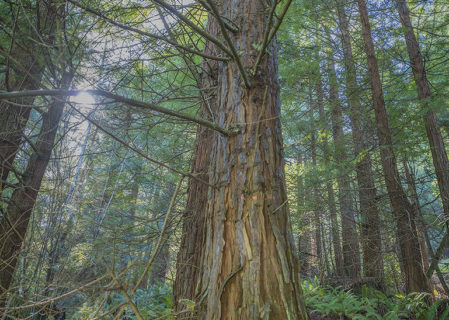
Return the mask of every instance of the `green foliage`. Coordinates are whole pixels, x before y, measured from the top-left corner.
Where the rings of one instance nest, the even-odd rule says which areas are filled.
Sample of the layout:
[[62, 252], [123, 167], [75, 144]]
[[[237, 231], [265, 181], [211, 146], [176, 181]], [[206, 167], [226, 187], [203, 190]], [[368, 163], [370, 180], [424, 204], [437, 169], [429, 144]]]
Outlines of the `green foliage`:
[[[172, 290], [171, 286], [164, 284], [160, 284], [144, 289], [138, 289], [135, 294], [133, 300], [143, 318], [146, 319], [156, 319], [165, 316], [164, 319], [173, 319], [169, 316], [172, 312], [173, 302]], [[114, 292], [101, 307], [102, 312], [96, 314], [98, 315], [102, 313], [108, 312], [126, 301], [125, 297], [118, 292]], [[94, 304], [85, 303], [81, 309], [74, 315], [73, 319], [90, 319], [98, 311], [98, 306]], [[127, 319], [137, 319], [129, 307], [126, 307], [125, 312]], [[113, 315], [106, 316], [102, 319], [114, 319]]]
[[405, 296], [399, 295], [388, 295], [364, 285], [359, 295], [351, 290], [346, 290], [341, 287], [332, 288], [319, 286], [316, 281], [304, 281], [303, 286], [305, 301], [310, 313], [319, 316], [336, 316], [341, 318], [345, 317], [351, 319], [385, 319], [389, 320], [412, 319], [423, 319], [427, 320], [442, 319], [449, 319], [449, 311], [448, 307], [449, 299], [439, 299], [429, 306], [427, 302], [429, 298], [429, 294], [425, 293], [412, 293]]
[[341, 317], [345, 316], [351, 319], [383, 319], [377, 311], [379, 305], [377, 300], [366, 297], [361, 298], [357, 296], [351, 291], [346, 291], [340, 287], [335, 288], [327, 287], [320, 287], [315, 283], [305, 281], [303, 285], [304, 293], [306, 304], [312, 314], [316, 314], [322, 316], [327, 316], [331, 315]]
[[444, 273], [449, 273], [449, 259], [444, 259], [440, 261], [439, 266], [441, 272]]
[[[172, 290], [171, 286], [166, 284], [162, 284], [159, 286], [150, 286], [150, 288], [143, 290], [141, 289], [137, 290], [135, 297], [135, 302], [140, 311], [145, 319], [151, 319], [160, 317], [166, 315], [170, 314], [172, 312], [173, 302]], [[167, 317], [166, 319], [171, 319]]]

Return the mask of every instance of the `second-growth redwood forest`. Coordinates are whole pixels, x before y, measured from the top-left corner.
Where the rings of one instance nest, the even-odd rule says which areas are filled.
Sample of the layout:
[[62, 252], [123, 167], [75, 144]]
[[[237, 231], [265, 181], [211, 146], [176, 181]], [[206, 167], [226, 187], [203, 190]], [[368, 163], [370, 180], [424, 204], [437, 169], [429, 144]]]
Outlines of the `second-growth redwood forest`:
[[292, 320], [323, 319], [449, 319], [449, 31], [449, 0], [280, 0], [0, 0], [0, 319], [9, 319], [117, 319], [236, 319]]

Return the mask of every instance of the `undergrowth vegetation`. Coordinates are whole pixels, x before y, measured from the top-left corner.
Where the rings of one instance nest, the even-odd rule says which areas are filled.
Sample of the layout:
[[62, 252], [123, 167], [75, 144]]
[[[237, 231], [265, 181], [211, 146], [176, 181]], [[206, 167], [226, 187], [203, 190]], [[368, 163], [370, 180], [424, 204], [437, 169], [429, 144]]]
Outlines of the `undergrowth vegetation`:
[[[430, 303], [430, 295], [426, 293], [414, 293], [406, 295], [392, 294], [387, 294], [365, 285], [358, 289], [346, 289], [342, 287], [321, 286], [317, 280], [306, 280], [302, 285], [307, 308], [312, 320], [332, 320], [349, 319], [353, 320], [372, 319], [401, 320], [405, 319], [434, 320], [449, 320], [449, 299], [439, 299]], [[141, 289], [137, 290], [134, 302], [145, 319], [173, 319], [173, 304], [171, 287], [167, 285], [153, 286], [145, 290]], [[74, 315], [73, 319], [90, 319], [107, 311], [115, 309], [126, 301], [119, 293], [111, 295], [102, 306], [85, 304], [83, 308]], [[137, 319], [128, 307], [125, 312], [126, 319]], [[114, 319], [118, 312], [104, 314], [103, 319]], [[188, 300], [187, 309], [193, 310], [194, 305], [193, 301]]]
[[[164, 284], [152, 286], [145, 289], [138, 289], [133, 299], [132, 299], [137, 308], [144, 319], [172, 319], [173, 298], [171, 286]], [[109, 296], [106, 300], [94, 305], [86, 303], [73, 317], [73, 319], [82, 320], [98, 317], [105, 320], [115, 319], [121, 307], [126, 301], [125, 297], [117, 292]], [[129, 307], [127, 307], [121, 319], [137, 319]], [[109, 312], [112, 310], [116, 310], [117, 311]]]
[[304, 294], [307, 307], [313, 319], [381, 319], [392, 320], [409, 319], [442, 320], [449, 319], [449, 299], [439, 299], [429, 305], [430, 294], [425, 293], [412, 293], [405, 296], [397, 294], [390, 295], [364, 285], [361, 288], [358, 293], [353, 290], [348, 290], [342, 287], [325, 287], [321, 286], [315, 281], [304, 281], [303, 286]]

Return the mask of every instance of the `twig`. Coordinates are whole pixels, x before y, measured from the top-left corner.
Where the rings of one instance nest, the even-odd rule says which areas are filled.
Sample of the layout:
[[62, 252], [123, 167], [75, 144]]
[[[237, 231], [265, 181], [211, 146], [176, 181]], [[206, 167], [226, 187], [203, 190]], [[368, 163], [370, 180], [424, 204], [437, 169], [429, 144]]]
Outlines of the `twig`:
[[230, 59], [227, 57], [220, 57], [208, 55], [196, 50], [181, 45], [169, 39], [165, 36], [151, 33], [137, 29], [115, 21], [107, 17], [100, 12], [85, 6], [73, 0], [67, 0], [72, 4], [110, 23], [111, 24], [116, 26], [125, 30], [131, 31], [138, 34], [152, 38], [164, 41], [170, 44], [179, 49], [181, 49], [205, 58], [215, 60], [223, 61], [227, 61]]
[[123, 294], [127, 301], [127, 303], [131, 308], [132, 310], [139, 320], [144, 320], [137, 307], [133, 301], [132, 302], [132, 297], [130, 297], [125, 289], [120, 282], [115, 274], [112, 269], [110, 269], [108, 265], [105, 262], [106, 267], [110, 273], [114, 281], [119, 287], [120, 292]]
[[260, 50], [258, 57], [256, 58], [256, 62], [253, 71], [254, 75], [256, 73], [258, 65], [260, 64], [261, 59], [264, 54], [267, 47], [271, 41], [274, 37], [282, 22], [284, 17], [287, 12], [289, 7], [292, 2], [292, 0], [288, 0], [281, 12], [280, 16], [278, 18], [276, 23], [272, 29], [270, 31], [265, 40], [264, 38], [264, 44]]
[[206, 39], [210, 41], [216, 45], [232, 58], [233, 55], [230, 49], [225, 46], [219, 39], [211, 35], [195, 24], [189, 19], [182, 14], [175, 8], [164, 1], [160, 0], [152, 0], [173, 14], [195, 31]]
[[432, 276], [433, 272], [436, 268], [441, 258], [441, 256], [445, 248], [448, 246], [449, 242], [449, 231], [446, 231], [446, 232], [434, 255], [434, 257], [432, 257], [432, 262], [429, 268], [426, 273], [426, 275], [429, 279]]
[[277, 6], [277, 1], [273, 1], [273, 4], [270, 11], [268, 19], [268, 24], [264, 32], [264, 37], [261, 46], [260, 45], [260, 50], [256, 59], [253, 69], [253, 75], [256, 75], [257, 69], [263, 55], [266, 47], [268, 43], [268, 39], [270, 32], [274, 14]]
[[224, 288], [231, 278], [235, 275], [240, 271], [243, 269], [243, 265], [242, 265], [237, 268], [237, 269], [233, 271], [227, 276], [226, 277], [220, 285], [218, 292], [218, 299], [219, 301], [224, 290]]
[[110, 132], [95, 121], [91, 119], [87, 116], [82, 113], [77, 109], [71, 105], [72, 108], [84, 118], [93, 124], [99, 129], [121, 144], [125, 147], [141, 156], [147, 160], [154, 163], [159, 165], [169, 170], [179, 174], [183, 176], [187, 176], [209, 186], [209, 187], [216, 188], [216, 187], [201, 179], [192, 174], [183, 172], [179, 170], [165, 164], [148, 156], [141, 151], [135, 148], [124, 141]]
[[[132, 298], [137, 290], [138, 289], [148, 273], [159, 251], [163, 241], [164, 236], [170, 216], [175, 204], [177, 196], [181, 188], [184, 177], [182, 174], [178, 183], [166, 213], [162, 228], [160, 233], [159, 238], [154, 251], [149, 261], [148, 262], [146, 267], [137, 282], [135, 286], [131, 291], [129, 295]], [[116, 317], [116, 319], [120, 319], [120, 317], [124, 311], [124, 307], [122, 307]]]
[[221, 32], [230, 49], [231, 53], [231, 55], [236, 63], [237, 66], [241, 74], [244, 81], [246, 87], [249, 88], [250, 86], [250, 81], [246, 72], [242, 64], [238, 54], [229, 36], [224, 23], [220, 15], [216, 6], [215, 5], [214, 1], [208, 0], [206, 0], [219, 24]]
[[[0, 311], [15, 311], [38, 307], [47, 305], [63, 299], [74, 294], [94, 285], [95, 284], [105, 279], [111, 275], [109, 274], [105, 274], [99, 278], [92, 281], [78, 288], [56, 297], [44, 300], [30, 304], [17, 307], [1, 308], [0, 307]], [[126, 273], [137, 261], [137, 259], [132, 260], [128, 265], [119, 275], [120, 276]]]
[[273, 214], [283, 207], [288, 201], [288, 199], [284, 201], [284, 202], [271, 212], [271, 214]]

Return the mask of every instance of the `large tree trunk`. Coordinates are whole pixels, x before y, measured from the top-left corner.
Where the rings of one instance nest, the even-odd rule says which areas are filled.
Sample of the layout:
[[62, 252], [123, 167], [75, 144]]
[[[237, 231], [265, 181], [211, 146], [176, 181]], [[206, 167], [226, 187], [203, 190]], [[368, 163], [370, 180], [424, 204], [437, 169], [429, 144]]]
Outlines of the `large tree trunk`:
[[[58, 126], [63, 110], [65, 102], [65, 98], [55, 98], [48, 110], [43, 116], [40, 132], [35, 145], [35, 150], [30, 159], [21, 180], [19, 184], [12, 194], [4, 216], [0, 219], [0, 307], [4, 306], [6, 295], [11, 284], [18, 256], [26, 235], [29, 220], [40, 188], [41, 182], [50, 158]], [[73, 75], [72, 73], [64, 73], [62, 81], [62, 88], [67, 89], [69, 88]]]
[[430, 109], [430, 102], [431, 92], [426, 73], [424, 62], [420, 50], [418, 42], [414, 33], [406, 0], [397, 0], [397, 6], [401, 22], [405, 31], [405, 39], [409, 57], [418, 93], [418, 98], [423, 101], [423, 107], [426, 112], [424, 119], [426, 131], [431, 151], [439, 188], [441, 199], [446, 220], [446, 225], [449, 229], [449, 162], [440, 128], [437, 120], [436, 113]]
[[405, 273], [406, 287], [407, 292], [429, 291], [428, 283], [421, 266], [421, 255], [418, 238], [416, 232], [414, 211], [412, 206], [409, 202], [402, 186], [393, 149], [393, 144], [387, 116], [380, 77], [370, 27], [366, 5], [364, 0], [357, 0], [360, 14], [363, 36], [368, 64], [368, 69], [372, 93], [373, 104], [380, 147], [381, 160], [384, 173], [385, 182], [396, 220], [400, 246], [404, 269]]
[[[349, 22], [343, 7], [345, 1], [340, 1], [337, 5], [337, 10], [344, 58], [346, 87], [346, 94], [350, 109], [349, 113], [352, 136], [354, 147], [354, 155], [358, 160], [356, 164], [356, 169], [360, 206], [363, 261], [363, 275], [367, 277], [372, 277], [376, 278], [379, 286], [383, 286], [383, 267], [382, 248], [380, 230], [380, 221], [376, 198], [376, 190], [374, 182], [370, 156], [367, 152], [368, 149], [366, 133], [363, 129], [362, 118], [363, 112], [360, 100], [360, 95], [356, 77], [356, 69], [353, 56], [349, 30]], [[332, 67], [330, 71], [335, 76], [335, 70], [332, 62]]]
[[[250, 86], [244, 86], [240, 73], [235, 62], [224, 62], [219, 64], [216, 120], [222, 127], [240, 126], [240, 133], [231, 137], [226, 137], [214, 132], [210, 163], [211, 167], [210, 182], [217, 188], [209, 188], [206, 212], [205, 244], [201, 262], [201, 273], [198, 280], [200, 299], [197, 304], [200, 319], [307, 319], [300, 285], [298, 261], [294, 254], [291, 238], [288, 234], [287, 211], [280, 116], [280, 100], [274, 40], [267, 49], [271, 54], [264, 54], [255, 76], [249, 76]], [[244, 70], [252, 70], [258, 53], [253, 44], [262, 43], [267, 22], [265, 2], [258, 0], [223, 0], [220, 7], [220, 14], [239, 26], [239, 30], [229, 36], [237, 52], [245, 52], [240, 57]]]

